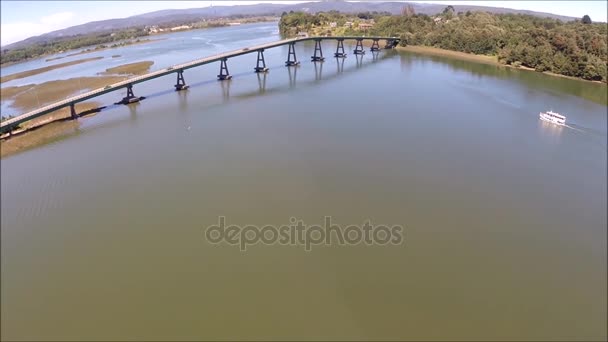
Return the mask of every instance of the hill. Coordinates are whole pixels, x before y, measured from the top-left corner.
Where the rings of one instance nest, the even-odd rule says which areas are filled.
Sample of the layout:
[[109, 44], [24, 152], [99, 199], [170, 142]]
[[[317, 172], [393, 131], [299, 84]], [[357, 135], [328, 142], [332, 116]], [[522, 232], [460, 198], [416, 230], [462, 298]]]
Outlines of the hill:
[[[173, 22], [185, 22], [209, 18], [227, 17], [237, 15], [279, 15], [284, 12], [301, 11], [312, 13], [332, 11], [339, 11], [345, 13], [372, 12], [386, 12], [398, 15], [406, 4], [412, 5], [416, 13], [432, 15], [442, 12], [446, 5], [432, 4], [393, 2], [357, 2], [335, 1], [321, 1], [286, 5], [276, 4], [263, 4], [232, 6], [217, 6], [201, 8], [179, 9], [171, 9], [152, 12], [120, 19], [111, 19], [91, 22], [47, 33], [4, 46], [3, 49], [16, 49], [47, 42], [52, 40], [94, 33], [101, 33], [130, 28], [152, 25], [160, 25]], [[500, 14], [506, 13], [519, 14], [525, 14], [569, 21], [575, 18], [547, 13], [491, 7], [463, 5], [453, 5], [456, 12], [479, 11]]]

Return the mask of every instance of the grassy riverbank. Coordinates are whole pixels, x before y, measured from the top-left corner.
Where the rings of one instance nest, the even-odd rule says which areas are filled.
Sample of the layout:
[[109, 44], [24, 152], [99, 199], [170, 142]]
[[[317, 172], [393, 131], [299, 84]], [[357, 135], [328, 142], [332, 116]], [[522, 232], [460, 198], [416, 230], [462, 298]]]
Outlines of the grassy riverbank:
[[[0, 95], [3, 101], [11, 101], [11, 108], [15, 108], [22, 112], [26, 112], [74, 95], [80, 92], [101, 88], [107, 85], [124, 80], [131, 76], [147, 73], [153, 61], [143, 61], [106, 69], [102, 76], [81, 77], [64, 80], [58, 80], [50, 81], [39, 84], [33, 84], [0, 88]], [[29, 121], [21, 125], [19, 129], [14, 131], [14, 136], [9, 139], [0, 140], [0, 157], [2, 157], [55, 140], [74, 131], [79, 125], [78, 121], [68, 120], [71, 116], [69, 108], [64, 108]], [[76, 109], [79, 114], [92, 114], [103, 104], [96, 102], [84, 102], [76, 105]]]
[[478, 55], [467, 53], [454, 51], [431, 47], [423, 46], [398, 46], [397, 49], [398, 50], [430, 55], [450, 57], [473, 62], [495, 65], [503, 65], [498, 62], [498, 58], [496, 56]]
[[[498, 56], [478, 55], [474, 54], [449, 50], [434, 47], [409, 45], [407, 46], [399, 46], [395, 49], [402, 51], [406, 51], [421, 54], [446, 57], [454, 58], [467, 61], [492, 65], [534, 72], [538, 72], [535, 69], [523, 66], [515, 67], [517, 66], [503, 64], [498, 61]], [[547, 71], [541, 73], [551, 76], [570, 79], [585, 82], [597, 84], [604, 84], [604, 82], [587, 80], [579, 78], [554, 73]]]
[[107, 85], [121, 81], [130, 76], [143, 74], [148, 72], [153, 62], [151, 61], [141, 61], [143, 62], [131, 63], [107, 69], [100, 74], [104, 76], [80, 77], [63, 80], [48, 81], [40, 84], [31, 84], [20, 86], [5, 87], [0, 89], [0, 93], [3, 101], [10, 101], [12, 107], [22, 112], [26, 112], [63, 99], [83, 91], [91, 90], [101, 88]]
[[141, 75], [147, 73], [154, 62], [152, 61], [143, 61], [134, 63], [126, 64], [119, 66], [106, 69], [106, 71], [98, 74], [103, 75]]

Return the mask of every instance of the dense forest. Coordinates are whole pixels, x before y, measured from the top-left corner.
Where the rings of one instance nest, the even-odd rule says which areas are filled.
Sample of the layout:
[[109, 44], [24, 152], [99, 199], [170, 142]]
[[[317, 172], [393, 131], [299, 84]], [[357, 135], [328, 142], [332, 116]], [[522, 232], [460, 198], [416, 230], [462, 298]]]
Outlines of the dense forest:
[[[282, 34], [291, 35], [299, 31], [306, 31], [315, 34], [338, 34], [400, 36], [402, 45], [422, 45], [463, 52], [496, 56], [500, 63], [531, 68], [541, 72], [546, 71], [558, 74], [603, 82], [607, 82], [608, 47], [608, 27], [606, 23], [593, 23], [587, 15], [581, 20], [566, 22], [554, 19], [517, 14], [495, 14], [480, 12], [455, 13], [452, 7], [448, 6], [441, 14], [434, 16], [413, 13], [413, 9], [405, 7], [402, 15], [388, 15], [384, 13], [361, 13], [357, 15], [350, 15], [333, 12], [310, 14], [298, 12], [284, 13], [279, 24]], [[374, 26], [366, 31], [358, 31], [358, 22], [371, 22], [373, 20]], [[349, 21], [353, 22], [353, 26], [345, 29], [344, 24]], [[336, 23], [336, 28], [329, 28], [332, 22]]]

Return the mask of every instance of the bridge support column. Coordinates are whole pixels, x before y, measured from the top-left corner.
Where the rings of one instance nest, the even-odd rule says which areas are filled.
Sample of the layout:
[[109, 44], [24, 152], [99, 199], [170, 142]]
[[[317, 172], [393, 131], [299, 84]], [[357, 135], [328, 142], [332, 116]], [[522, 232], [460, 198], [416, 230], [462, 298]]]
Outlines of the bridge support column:
[[385, 49], [392, 49], [396, 47], [398, 45], [399, 41], [394, 39], [387, 39]]
[[232, 78], [231, 74], [230, 76], [229, 74], [227, 66], [227, 58], [223, 58], [221, 61], [220, 69], [220, 73], [218, 76], [217, 74], [218, 80], [228, 80]]
[[324, 61], [324, 59], [321, 46], [321, 40], [319, 39], [315, 39], [315, 47], [314, 54], [315, 55], [311, 56], [311, 61], [315, 62], [320, 61]]
[[372, 47], [371, 47], [370, 51], [374, 52], [375, 51], [379, 51], [380, 49], [378, 41], [380, 40], [377, 39], [373, 39]]
[[189, 88], [189, 87], [185, 82], [185, 80], [183, 74], [183, 70], [179, 69], [177, 73], [177, 81], [174, 87], [176, 91], [185, 90]]
[[344, 39], [338, 39], [337, 41], [337, 45], [336, 52], [334, 55], [334, 57], [340, 58], [344, 58], [348, 55], [345, 52], [343, 44]]
[[297, 60], [295, 50], [295, 42], [290, 42], [289, 45], [288, 58], [285, 64], [287, 66], [296, 66], [300, 64], [299, 60], [298, 62]]
[[266, 66], [264, 56], [264, 49], [260, 49], [262, 50], [258, 50], [257, 59], [257, 63], [255, 69], [254, 69], [256, 73], [265, 72], [266, 72], [269, 70]]
[[127, 96], [125, 97], [120, 101], [114, 104], [128, 104], [138, 102], [142, 99], [144, 99], [144, 97], [138, 97], [134, 95], [132, 87], [132, 84], [128, 84], [127, 87]]
[[75, 109], [75, 104], [73, 103], [71, 103], [70, 106], [71, 119], [75, 120], [78, 119], [78, 115]]
[[356, 47], [354, 51], [352, 52], [356, 55], [361, 55], [365, 54], [362, 43], [362, 39], [357, 39]]

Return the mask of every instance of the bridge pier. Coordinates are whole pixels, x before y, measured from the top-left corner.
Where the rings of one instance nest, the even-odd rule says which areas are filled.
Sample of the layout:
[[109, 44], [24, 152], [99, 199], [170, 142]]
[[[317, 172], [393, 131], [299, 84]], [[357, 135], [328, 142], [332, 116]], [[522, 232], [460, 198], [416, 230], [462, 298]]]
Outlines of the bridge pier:
[[300, 64], [299, 60], [298, 62], [297, 60], [295, 50], [295, 42], [290, 42], [289, 45], [288, 58], [285, 64], [287, 66], [296, 66]]
[[398, 45], [399, 41], [394, 39], [387, 39], [385, 49], [392, 49], [396, 47]]
[[314, 54], [315, 55], [311, 56], [311, 61], [315, 62], [320, 61], [324, 61], [324, 59], [321, 46], [321, 40], [319, 39], [315, 39], [315, 47]]
[[132, 87], [132, 84], [128, 84], [127, 87], [127, 96], [125, 97], [120, 101], [114, 104], [128, 104], [138, 102], [142, 99], [144, 99], [144, 97], [138, 97], [134, 95]]
[[344, 49], [343, 43], [344, 39], [338, 39], [337, 41], [337, 45], [336, 52], [334, 55], [334, 57], [340, 58], [344, 58], [347, 56]]
[[174, 87], [176, 91], [185, 90], [189, 88], [188, 84], [187, 86], [186, 84], [183, 75], [183, 70], [180, 69], [177, 73], [177, 81]]
[[[262, 50], [258, 50], [257, 61], [256, 68], [254, 69], [256, 73], [265, 72], [266, 72], [269, 70], [266, 66], [263, 51], [264, 53], [264, 49], [260, 49]], [[261, 66], [260, 64], [261, 61]]]
[[354, 51], [352, 52], [356, 55], [361, 55], [365, 54], [362, 43], [362, 39], [357, 39], [356, 47]]
[[374, 52], [375, 51], [379, 51], [380, 49], [378, 39], [373, 39], [372, 47], [371, 47], [370, 51]]
[[71, 119], [75, 120], [78, 119], [78, 115], [75, 109], [75, 104], [73, 103], [70, 104], [70, 109]]
[[220, 69], [220, 73], [218, 76], [217, 74], [218, 80], [229, 80], [233, 77], [230, 75], [229, 74], [227, 66], [227, 58], [223, 58], [221, 61]]

